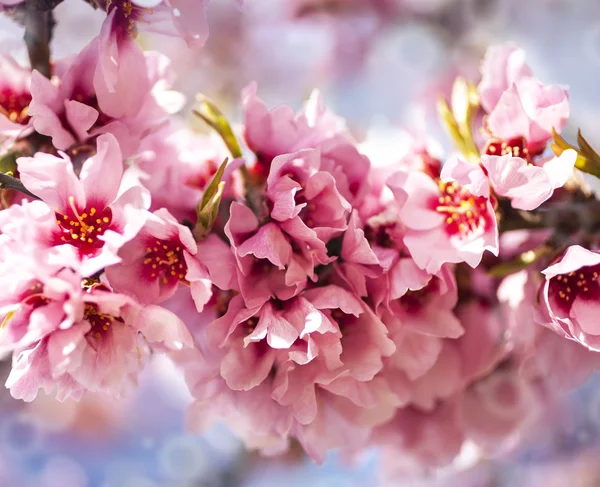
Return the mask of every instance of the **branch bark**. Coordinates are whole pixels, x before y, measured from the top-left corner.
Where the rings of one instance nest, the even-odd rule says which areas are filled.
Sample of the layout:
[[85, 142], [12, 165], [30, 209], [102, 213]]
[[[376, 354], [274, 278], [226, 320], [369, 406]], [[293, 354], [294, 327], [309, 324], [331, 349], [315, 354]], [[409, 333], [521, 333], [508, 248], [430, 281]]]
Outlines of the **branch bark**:
[[25, 27], [24, 40], [26, 44], [32, 70], [35, 69], [48, 78], [51, 76], [50, 53], [50, 44], [53, 28], [55, 23], [52, 9], [58, 5], [63, 0], [26, 0], [24, 22]]
[[22, 193], [35, 199], [39, 199], [38, 197], [25, 188], [22, 182], [18, 179], [6, 174], [0, 173], [0, 189], [13, 189], [18, 191]]

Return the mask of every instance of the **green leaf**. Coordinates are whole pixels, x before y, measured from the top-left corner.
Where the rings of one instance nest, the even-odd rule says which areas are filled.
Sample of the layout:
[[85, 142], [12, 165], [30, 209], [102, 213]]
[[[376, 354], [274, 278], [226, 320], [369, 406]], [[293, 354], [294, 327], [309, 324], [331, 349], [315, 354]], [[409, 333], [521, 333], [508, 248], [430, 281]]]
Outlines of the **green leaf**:
[[543, 256], [548, 254], [552, 249], [548, 246], [544, 245], [536, 249], [527, 251], [519, 255], [515, 260], [501, 263], [491, 268], [487, 271], [487, 274], [493, 277], [505, 277], [520, 271], [526, 268]]
[[193, 111], [194, 114], [202, 119], [212, 128], [218, 133], [225, 143], [233, 158], [243, 157], [240, 146], [233, 132], [229, 123], [226, 119], [223, 114], [214, 103], [205, 97], [199, 96], [198, 99], [198, 105]]
[[473, 121], [480, 105], [479, 96], [474, 85], [459, 77], [456, 80], [453, 86], [451, 96], [451, 107], [443, 99], [438, 102], [438, 113], [442, 124], [445, 128], [458, 150], [466, 157], [469, 162], [478, 163], [480, 158], [479, 151], [475, 143], [472, 131]]
[[227, 157], [212, 178], [204, 193], [201, 201], [197, 209], [197, 223], [194, 229], [194, 235], [201, 240], [212, 228], [217, 218], [220, 204], [224, 189], [225, 182], [221, 180], [228, 162]]
[[581, 133], [581, 130], [578, 130], [577, 140], [578, 142], [579, 148], [576, 147], [566, 142], [554, 129], [552, 129], [553, 141], [550, 146], [554, 153], [559, 156], [566, 150], [571, 149], [577, 151], [577, 157], [575, 165], [576, 168], [585, 173], [590, 174], [600, 179], [600, 155], [594, 150]]

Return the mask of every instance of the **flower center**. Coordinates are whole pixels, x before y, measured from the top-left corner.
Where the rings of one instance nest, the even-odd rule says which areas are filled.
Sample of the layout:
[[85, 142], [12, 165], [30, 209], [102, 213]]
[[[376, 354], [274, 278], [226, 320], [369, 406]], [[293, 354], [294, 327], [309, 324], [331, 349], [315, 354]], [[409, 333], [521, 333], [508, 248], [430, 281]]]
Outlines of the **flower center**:
[[98, 339], [103, 337], [110, 327], [115, 321], [124, 322], [120, 317], [115, 317], [111, 315], [100, 312], [96, 304], [86, 303], [84, 306], [84, 319], [90, 323], [91, 327], [90, 331], [87, 334], [88, 337]]
[[435, 210], [445, 216], [446, 231], [451, 236], [467, 237], [472, 233], [481, 229], [485, 230], [491, 225], [491, 221], [487, 211], [487, 201], [485, 197], [479, 196], [474, 196], [455, 182], [445, 183], [440, 180], [439, 185], [441, 195], [434, 203]]
[[144, 16], [147, 14], [152, 14], [153, 10], [138, 6], [130, 1], [116, 0], [107, 0], [106, 9], [107, 13], [114, 9], [116, 9], [115, 19], [116, 25], [122, 33], [126, 32], [132, 36], [136, 34], [136, 23], [144, 20]]
[[38, 280], [37, 282], [33, 282], [31, 286], [23, 293], [21, 299], [21, 303], [29, 306], [33, 309], [49, 304], [52, 301], [43, 294], [43, 286]]
[[399, 301], [404, 310], [410, 313], [416, 313], [420, 311], [426, 303], [431, 295], [431, 294], [439, 292], [440, 287], [439, 282], [439, 277], [433, 276], [425, 287], [414, 291], [408, 290], [399, 300]]
[[146, 243], [146, 253], [143, 261], [144, 271], [144, 277], [149, 280], [162, 279], [163, 284], [176, 284], [178, 280], [183, 280], [187, 271], [187, 266], [183, 255], [183, 251], [178, 241], [153, 239], [149, 239]]
[[0, 89], [0, 113], [4, 114], [11, 122], [26, 125], [30, 118], [28, 114], [28, 108], [32, 98], [30, 92], [15, 92], [9, 88]]
[[67, 243], [79, 248], [82, 254], [87, 255], [95, 253], [100, 248], [104, 245], [104, 241], [99, 238], [111, 224], [112, 220], [112, 212], [110, 208], [105, 208], [100, 212], [93, 206], [87, 207], [80, 213], [75, 205], [73, 197], [69, 197], [70, 206], [63, 215], [56, 213], [57, 218], [56, 222], [59, 228], [60, 238], [60, 243]]
[[519, 157], [525, 160], [530, 164], [532, 164], [531, 155], [527, 147], [526, 141], [524, 137], [520, 136], [521, 137], [516, 137], [506, 141], [496, 138], [491, 138], [487, 143], [484, 152], [485, 154], [493, 156], [499, 156], [510, 155], [514, 157]]
[[586, 266], [576, 271], [556, 276], [551, 279], [549, 285], [549, 295], [559, 306], [562, 310], [566, 312], [570, 311], [573, 301], [578, 297], [586, 299], [597, 299], [600, 295], [600, 286], [597, 279], [600, 275], [600, 264], [593, 266]]

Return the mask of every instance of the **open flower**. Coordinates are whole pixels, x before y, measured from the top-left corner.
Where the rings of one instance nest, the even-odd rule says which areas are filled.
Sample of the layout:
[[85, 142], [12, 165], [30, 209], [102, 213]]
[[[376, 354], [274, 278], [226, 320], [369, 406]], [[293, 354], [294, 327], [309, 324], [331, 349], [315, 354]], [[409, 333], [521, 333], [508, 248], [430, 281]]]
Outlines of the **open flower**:
[[[506, 44], [490, 48], [482, 65], [482, 79], [478, 87], [482, 105], [488, 114], [487, 126], [493, 137], [508, 143], [511, 139], [521, 137], [525, 138], [527, 151], [532, 155], [538, 155], [544, 152], [546, 144], [552, 137], [552, 128], [560, 133], [569, 116], [569, 103], [567, 91], [559, 85], [544, 85], [534, 77], [532, 71], [526, 63], [524, 51], [511, 44]], [[518, 153], [513, 153], [514, 157], [523, 155]]]
[[116, 139], [108, 133], [97, 138], [97, 153], [86, 161], [82, 166], [79, 179], [75, 174], [72, 163], [64, 153], [59, 157], [39, 152], [32, 158], [19, 158], [17, 162], [21, 180], [26, 187], [50, 207], [55, 213], [56, 228], [52, 234], [52, 245], [68, 244], [78, 249], [80, 258], [84, 260], [82, 272], [88, 276], [107, 266], [119, 262], [120, 258], [116, 255], [119, 248], [126, 242], [135, 236], [144, 223], [145, 213], [143, 209], [147, 204], [143, 189], [139, 187], [124, 188], [121, 183], [123, 168], [122, 156]]
[[58, 387], [57, 397], [61, 400], [71, 397], [78, 399], [86, 391], [106, 392], [119, 396], [134, 383], [143, 364], [148, 342], [170, 349], [178, 350], [191, 344], [191, 338], [184, 325], [175, 315], [157, 306], [144, 307], [129, 297], [114, 293], [105, 285], [81, 275], [76, 248], [65, 245], [38, 252], [36, 259], [28, 264], [23, 255], [13, 253], [10, 260], [3, 262], [0, 278], [5, 290], [0, 303], [0, 316], [2, 320], [2, 332], [0, 336], [0, 353], [13, 352], [13, 367], [6, 384], [14, 397], [29, 401], [36, 397], [39, 387], [50, 393]]
[[323, 105], [319, 92], [313, 92], [301, 113], [296, 114], [291, 107], [283, 105], [269, 110], [261, 99], [256, 96], [257, 84], [250, 84], [242, 93], [244, 112], [244, 135], [249, 148], [256, 154], [256, 163], [253, 169], [263, 176], [268, 176], [271, 164], [275, 157], [291, 153], [297, 153], [304, 149], [320, 149], [320, 169], [329, 173], [336, 182], [337, 190], [350, 203], [361, 200], [368, 188], [367, 176], [370, 166], [369, 160], [358, 151], [343, 121]]
[[574, 245], [568, 248], [563, 256], [555, 263], [542, 272], [547, 277], [542, 289], [541, 299], [550, 322], [548, 324], [565, 336], [582, 344], [592, 350], [600, 350], [600, 328], [597, 317], [600, 309], [600, 253], [588, 250], [578, 245]]
[[407, 228], [404, 242], [418, 266], [430, 273], [437, 273], [444, 263], [452, 263], [465, 262], [473, 267], [478, 265], [485, 249], [497, 256], [498, 250], [498, 229], [487, 180], [481, 169], [454, 157], [443, 166], [441, 179], [437, 182], [422, 172], [410, 173], [405, 181], [404, 188], [407, 198], [399, 216]]
[[[117, 291], [133, 296], [141, 303], [145, 304], [158, 303], [172, 296], [175, 292], [180, 282], [187, 282], [189, 270], [187, 263], [192, 261], [191, 257], [197, 253], [197, 246], [189, 228], [179, 224], [167, 210], [161, 209], [147, 216], [144, 226], [135, 238], [124, 244], [119, 251], [121, 262], [106, 269], [106, 273], [110, 283]], [[205, 298], [199, 298], [199, 303]], [[210, 291], [210, 282], [207, 287]], [[209, 292], [206, 298], [211, 297]]]
[[509, 140], [514, 137], [522, 136], [526, 139], [529, 152], [533, 154], [543, 153], [547, 142], [552, 138], [552, 130], [561, 131], [566, 123], [570, 112], [568, 94], [562, 87], [554, 85], [544, 85], [533, 77], [520, 79], [504, 92], [495, 108], [490, 113], [487, 120], [488, 129], [494, 136], [504, 140]]
[[[16, 352], [13, 359], [13, 368], [6, 383], [13, 397], [32, 401], [41, 387], [49, 394], [58, 386], [57, 399], [62, 400], [71, 397], [78, 400], [86, 391], [107, 393], [118, 397], [126, 393], [137, 382], [137, 376], [144, 364], [146, 342], [155, 342], [171, 349], [180, 349], [191, 344], [191, 338], [184, 324], [173, 314], [156, 306], [142, 308], [128, 297], [110, 292], [104, 285], [94, 285], [81, 295], [81, 305], [68, 327], [64, 324], [35, 343]], [[47, 299], [50, 306], [53, 301], [41, 292], [41, 298]]]

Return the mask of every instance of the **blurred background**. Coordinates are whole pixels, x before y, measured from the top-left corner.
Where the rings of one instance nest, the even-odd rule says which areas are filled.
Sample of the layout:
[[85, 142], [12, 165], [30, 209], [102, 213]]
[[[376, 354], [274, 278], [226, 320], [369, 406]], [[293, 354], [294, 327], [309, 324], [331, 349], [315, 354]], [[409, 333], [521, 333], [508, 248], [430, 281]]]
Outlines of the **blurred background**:
[[[570, 140], [580, 127], [590, 142], [600, 145], [600, 130], [596, 121], [600, 112], [600, 3], [596, 0], [248, 0], [242, 13], [232, 0], [212, 0], [209, 8], [210, 38], [204, 50], [190, 50], [182, 40], [142, 32], [140, 39], [145, 48], [163, 51], [171, 58], [177, 78], [174, 88], [189, 96], [188, 111], [196, 91], [214, 98], [233, 121], [240, 120], [239, 93], [250, 81], [257, 80], [260, 94], [270, 107], [284, 102], [298, 109], [314, 87], [321, 90], [328, 105], [345, 118], [359, 141], [371, 126], [388, 124], [430, 133], [447, 146], [435, 117], [435, 101], [446, 93], [458, 73], [476, 82], [481, 58], [490, 44], [512, 40], [526, 49], [528, 62], [542, 82], [569, 85], [572, 104], [572, 119], [565, 133]], [[13, 400], [3, 389], [0, 393], [0, 487], [285, 487], [440, 486], [481, 487], [519, 486], [532, 487], [590, 487], [600, 485], [600, 379], [594, 378], [559, 404], [549, 405], [534, 429], [499, 458], [479, 461], [466, 446], [453, 468], [431, 474], [427, 479], [381, 478], [377, 450], [352, 459], [332, 455], [323, 467], [315, 467], [296, 450], [279, 459], [263, 459], [247, 452], [224, 427], [217, 427], [201, 438], [185, 434], [185, 411], [190, 399], [182, 377], [164, 357], [155, 357], [143, 374], [139, 390], [131, 397], [117, 401], [89, 394], [81, 403], [60, 403], [42, 396], [29, 405]], [[80, 0], [65, 0], [57, 9], [58, 22], [52, 48], [56, 58], [75, 54], [96, 35], [104, 16]], [[21, 29], [2, 16], [0, 20], [0, 50], [25, 60]], [[8, 374], [8, 363], [0, 364], [2, 382]]]

